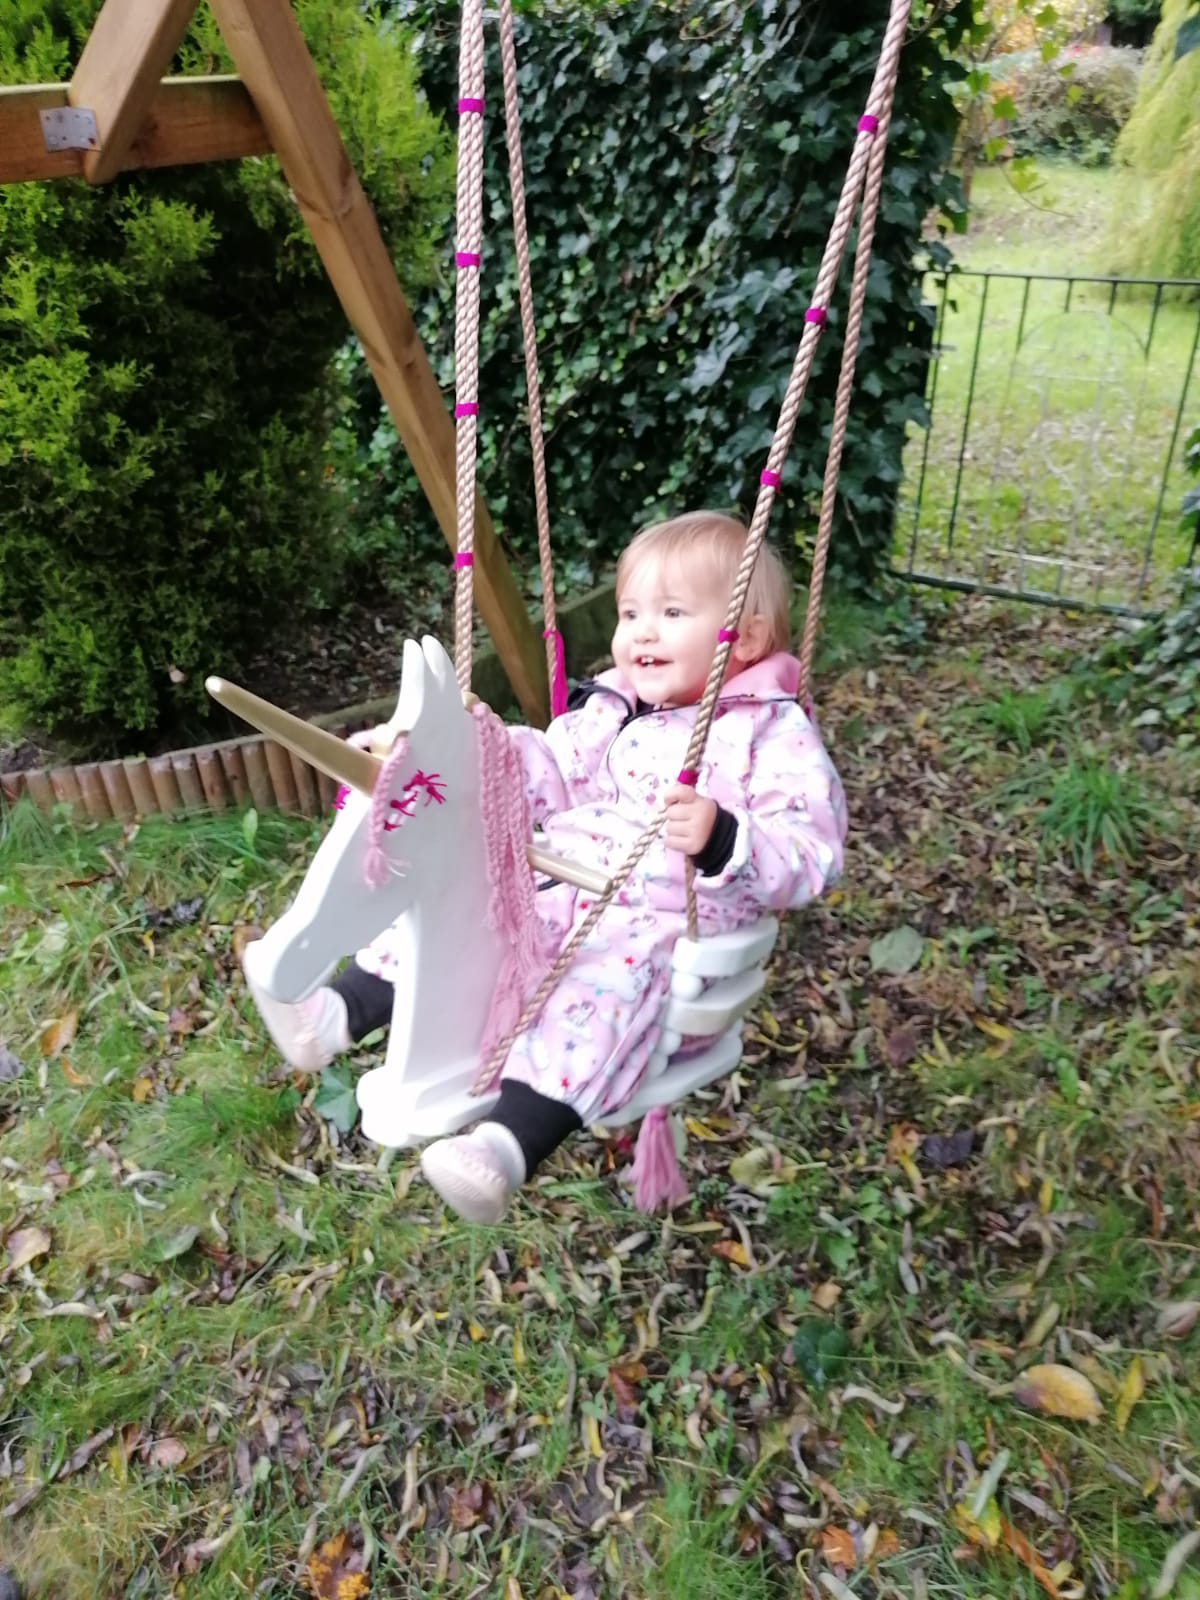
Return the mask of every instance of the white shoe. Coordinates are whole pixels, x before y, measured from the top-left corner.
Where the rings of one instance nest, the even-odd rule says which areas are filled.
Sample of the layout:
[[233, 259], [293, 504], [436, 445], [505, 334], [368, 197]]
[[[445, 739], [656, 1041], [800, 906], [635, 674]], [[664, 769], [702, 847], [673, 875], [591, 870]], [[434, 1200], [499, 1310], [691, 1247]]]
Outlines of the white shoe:
[[290, 1066], [305, 1073], [318, 1073], [351, 1047], [346, 1017], [345, 1003], [335, 991], [324, 986], [302, 1002], [290, 1003], [273, 998], [255, 982], [243, 960], [243, 970], [255, 1005], [274, 1043]]
[[513, 1134], [496, 1124], [485, 1124], [470, 1134], [441, 1139], [426, 1147], [421, 1156], [422, 1169], [427, 1180], [451, 1209], [465, 1221], [491, 1225], [500, 1222], [507, 1213], [514, 1193], [524, 1176], [524, 1160]]

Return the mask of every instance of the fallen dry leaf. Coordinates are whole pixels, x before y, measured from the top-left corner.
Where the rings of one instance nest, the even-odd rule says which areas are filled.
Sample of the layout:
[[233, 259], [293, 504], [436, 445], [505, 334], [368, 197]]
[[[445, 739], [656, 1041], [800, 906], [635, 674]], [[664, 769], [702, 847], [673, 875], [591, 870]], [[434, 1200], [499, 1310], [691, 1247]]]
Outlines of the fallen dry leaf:
[[1103, 1414], [1103, 1405], [1093, 1383], [1080, 1372], [1061, 1364], [1045, 1364], [1030, 1367], [1023, 1374], [1014, 1388], [1015, 1396], [1021, 1404], [1049, 1415], [1095, 1423]]
[[75, 1038], [79, 1019], [78, 1009], [73, 1009], [62, 1017], [55, 1019], [43, 1027], [39, 1036], [39, 1047], [43, 1057], [50, 1058], [64, 1051]]
[[1002, 1518], [1002, 1532], [1004, 1544], [1027, 1569], [1051, 1600], [1061, 1600], [1061, 1591], [1051, 1574], [1025, 1536], [1008, 1521]]
[[726, 1240], [719, 1240], [713, 1246], [713, 1253], [731, 1263], [747, 1269], [751, 1263], [744, 1245], [740, 1241]]
[[40, 1227], [33, 1227], [14, 1231], [7, 1239], [8, 1265], [9, 1271], [16, 1271], [50, 1251], [52, 1244], [52, 1237], [47, 1229]]
[[853, 1538], [848, 1530], [830, 1526], [821, 1530], [820, 1541], [823, 1558], [830, 1565], [851, 1571], [857, 1564], [857, 1554]]
[[1116, 1406], [1115, 1423], [1118, 1433], [1123, 1434], [1127, 1426], [1133, 1408], [1145, 1393], [1146, 1383], [1141, 1358], [1135, 1355], [1131, 1361], [1121, 1385]]
[[1167, 1338], [1178, 1339], [1185, 1338], [1194, 1328], [1200, 1313], [1200, 1301], [1192, 1300], [1185, 1300], [1163, 1304], [1156, 1322], [1157, 1331]]
[[826, 1311], [832, 1310], [842, 1295], [842, 1287], [831, 1279], [819, 1285], [812, 1293], [812, 1303], [820, 1309]]
[[352, 1546], [349, 1534], [343, 1530], [310, 1555], [305, 1572], [305, 1578], [313, 1595], [319, 1600], [361, 1600], [368, 1592], [368, 1579], [362, 1568], [362, 1553]]
[[146, 1451], [146, 1459], [150, 1465], [161, 1468], [177, 1467], [185, 1461], [188, 1453], [185, 1445], [177, 1438], [168, 1436], [153, 1441]]

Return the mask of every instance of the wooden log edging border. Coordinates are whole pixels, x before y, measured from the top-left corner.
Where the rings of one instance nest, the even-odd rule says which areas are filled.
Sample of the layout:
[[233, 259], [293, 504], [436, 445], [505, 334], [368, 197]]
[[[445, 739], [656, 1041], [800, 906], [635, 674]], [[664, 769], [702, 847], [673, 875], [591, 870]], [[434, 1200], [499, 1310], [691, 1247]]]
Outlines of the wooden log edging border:
[[[0, 799], [6, 809], [25, 799], [44, 812], [65, 805], [78, 822], [132, 821], [151, 816], [225, 811], [251, 805], [260, 812], [278, 811], [315, 818], [332, 809], [337, 784], [278, 744], [256, 733], [149, 757], [129, 757], [0, 774]], [[557, 614], [570, 673], [577, 675], [607, 654], [614, 612], [613, 587], [608, 584], [562, 606]], [[494, 650], [479, 652], [472, 671], [476, 692], [501, 715], [514, 708], [517, 702]], [[315, 723], [342, 736], [388, 719], [395, 706], [394, 693], [312, 719]]]

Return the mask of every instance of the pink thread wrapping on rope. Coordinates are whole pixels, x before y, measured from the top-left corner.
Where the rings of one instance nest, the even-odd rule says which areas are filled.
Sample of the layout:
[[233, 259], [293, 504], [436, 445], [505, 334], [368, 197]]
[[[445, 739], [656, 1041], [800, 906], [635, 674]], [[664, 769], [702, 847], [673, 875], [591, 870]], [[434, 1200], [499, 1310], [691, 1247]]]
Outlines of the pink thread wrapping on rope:
[[763, 486], [767, 486], [775, 488], [780, 486], [782, 479], [782, 473], [768, 469], [760, 473], [760, 482]]
[[481, 254], [476, 252], [456, 251], [455, 256], [455, 265], [460, 268], [472, 267], [477, 269], [481, 264]]
[[680, 784], [693, 787], [698, 783], [699, 773], [697, 769], [689, 768], [684, 768], [679, 772], [677, 780]]
[[383, 839], [392, 809], [390, 795], [393, 782], [407, 756], [408, 740], [401, 734], [396, 739], [380, 770], [373, 790], [367, 828], [367, 851], [364, 866], [364, 877], [369, 887], [378, 888], [386, 881], [389, 869], [388, 856], [383, 846]]
[[452, 565], [456, 569], [473, 567], [474, 563], [474, 555], [470, 552], [460, 552], [455, 555]]
[[458, 102], [457, 108], [460, 115], [467, 114], [482, 114], [484, 107], [484, 100], [480, 97], [461, 97]]
[[630, 1176], [634, 1189], [634, 1200], [639, 1210], [650, 1213], [663, 1203], [673, 1208], [687, 1200], [689, 1191], [678, 1164], [673, 1132], [667, 1107], [655, 1107], [643, 1119]]
[[456, 418], [479, 415], [479, 402], [456, 402], [454, 412]]
[[737, 642], [741, 636], [737, 629], [731, 629], [721, 628], [718, 633], [718, 641], [722, 643], [727, 642]]
[[[487, 1064], [497, 1045], [516, 1025], [526, 1000], [539, 985], [548, 967], [543, 927], [537, 914], [534, 881], [527, 862], [526, 847], [532, 832], [532, 821], [521, 761], [503, 723], [482, 703], [472, 710], [478, 737], [480, 772], [480, 813], [484, 836], [489, 890], [487, 924], [499, 934], [503, 955], [480, 1048], [480, 1064]], [[490, 1092], [494, 1081], [478, 1092]]]
[[866, 114], [859, 119], [857, 126], [859, 132], [863, 132], [874, 134], [878, 131], [879, 124], [877, 116]]
[[814, 305], [809, 307], [805, 312], [804, 321], [824, 328], [827, 322], [827, 312], [826, 308]]
[[544, 629], [542, 638], [554, 640], [555, 651], [555, 666], [551, 688], [551, 718], [557, 718], [568, 710], [568, 688], [565, 663], [565, 647], [561, 632], [555, 629]]

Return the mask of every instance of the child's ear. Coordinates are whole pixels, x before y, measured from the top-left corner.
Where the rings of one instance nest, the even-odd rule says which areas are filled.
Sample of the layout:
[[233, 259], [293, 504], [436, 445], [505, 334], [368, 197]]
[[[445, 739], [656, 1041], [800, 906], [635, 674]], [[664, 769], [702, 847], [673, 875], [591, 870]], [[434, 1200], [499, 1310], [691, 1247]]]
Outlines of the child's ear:
[[739, 624], [739, 637], [733, 647], [732, 655], [734, 660], [742, 664], [749, 664], [760, 660], [767, 652], [766, 648], [768, 640], [768, 619], [760, 614], [744, 614]]

